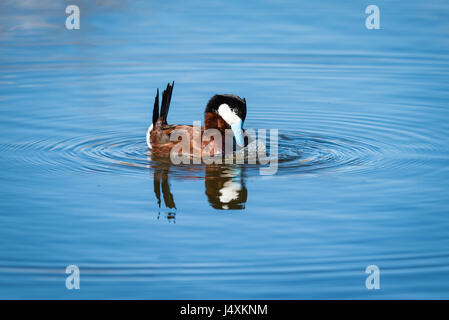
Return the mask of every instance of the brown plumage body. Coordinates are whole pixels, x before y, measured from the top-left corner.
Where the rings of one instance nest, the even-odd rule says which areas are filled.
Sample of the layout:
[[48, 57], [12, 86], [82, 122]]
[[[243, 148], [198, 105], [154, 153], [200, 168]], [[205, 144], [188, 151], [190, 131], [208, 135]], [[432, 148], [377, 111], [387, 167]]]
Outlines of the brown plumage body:
[[[226, 130], [232, 128], [220, 115], [217, 110], [218, 106], [222, 102], [234, 103], [243, 109], [239, 104], [245, 106], [243, 111], [238, 110], [243, 116], [243, 121], [246, 115], [246, 100], [230, 95], [215, 95], [209, 102], [204, 113], [204, 125], [201, 129], [199, 141], [194, 132], [194, 127], [191, 125], [173, 125], [167, 124], [166, 118], [167, 116], [173, 85], [168, 84], [166, 89], [163, 94], [160, 116], [158, 110], [159, 91], [156, 97], [153, 113], [153, 125], [149, 132], [149, 142], [147, 137], [147, 142], [152, 150], [153, 154], [160, 156], [169, 156], [173, 149], [180, 141], [171, 141], [171, 137], [174, 131], [182, 132], [183, 136], [189, 138], [190, 142], [190, 147], [188, 151], [183, 149], [184, 155], [197, 156], [202, 157], [206, 155], [212, 157], [216, 156], [218, 153], [223, 154], [225, 153], [226, 134], [230, 132]], [[214, 129], [218, 130], [221, 136], [220, 141], [215, 141], [213, 137], [209, 139], [202, 139], [204, 132], [209, 129]]]
[[194, 140], [194, 128], [192, 125], [175, 125], [163, 124], [162, 121], [158, 121], [151, 132], [151, 141], [153, 153], [163, 156], [169, 156], [171, 151], [179, 142], [170, 140], [171, 135], [175, 130], [182, 131], [184, 135], [188, 136], [190, 143], [190, 155], [204, 156], [208, 153], [207, 155], [213, 157], [216, 152], [222, 151], [221, 154], [225, 149], [225, 145], [226, 129], [231, 129], [231, 127], [220, 117], [216, 113], [206, 112], [204, 121], [205, 125], [201, 127], [200, 137], [203, 137], [204, 131], [210, 129], [217, 129], [221, 135], [221, 141], [216, 141], [212, 138], [209, 140], [202, 140], [200, 146], [197, 145]]

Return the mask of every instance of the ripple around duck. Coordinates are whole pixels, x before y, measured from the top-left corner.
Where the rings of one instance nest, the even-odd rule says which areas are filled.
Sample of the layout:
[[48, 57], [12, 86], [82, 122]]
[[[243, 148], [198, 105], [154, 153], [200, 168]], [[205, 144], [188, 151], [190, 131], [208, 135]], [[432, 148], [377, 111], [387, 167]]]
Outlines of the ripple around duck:
[[[74, 170], [80, 172], [90, 172], [124, 174], [134, 174], [154, 168], [162, 168], [169, 169], [172, 174], [178, 176], [203, 178], [204, 174], [204, 165], [171, 165], [169, 158], [155, 158], [147, 148], [144, 137], [110, 132], [95, 136], [81, 136], [59, 141], [48, 139], [33, 140], [23, 144], [0, 145], [0, 151], [11, 151], [24, 162], [31, 165], [37, 165], [42, 169], [49, 171], [62, 170]], [[320, 136], [303, 132], [281, 130], [279, 134], [278, 149], [278, 174], [295, 174], [308, 173], [326, 170], [359, 170], [367, 167], [377, 161], [380, 156], [380, 151], [376, 146], [360, 141], [328, 136]], [[246, 176], [257, 176], [262, 165], [249, 165], [244, 165]]]

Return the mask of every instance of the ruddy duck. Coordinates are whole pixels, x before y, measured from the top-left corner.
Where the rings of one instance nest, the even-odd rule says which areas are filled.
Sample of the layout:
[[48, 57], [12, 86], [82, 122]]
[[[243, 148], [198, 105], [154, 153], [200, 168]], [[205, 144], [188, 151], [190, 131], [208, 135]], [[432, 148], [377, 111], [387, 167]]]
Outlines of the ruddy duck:
[[[146, 137], [146, 143], [155, 155], [169, 155], [171, 150], [179, 142], [170, 140], [172, 133], [176, 130], [183, 130], [185, 134], [189, 136], [190, 140], [190, 155], [194, 155], [198, 154], [203, 155], [206, 151], [209, 155], [210, 150], [225, 150], [225, 143], [226, 129], [231, 129], [236, 143], [240, 147], [247, 146], [248, 140], [244, 138], [244, 133], [243, 124], [246, 117], [246, 100], [235, 95], [225, 94], [218, 94], [213, 96], [207, 104], [204, 113], [204, 125], [201, 129], [201, 138], [206, 130], [211, 129], [215, 129], [219, 131], [221, 135], [221, 141], [215, 141], [215, 139], [207, 141], [203, 140], [197, 147], [194, 143], [194, 126], [190, 125], [171, 125], [167, 124], [167, 115], [169, 110], [173, 89], [174, 83], [168, 84], [162, 95], [162, 100], [160, 110], [159, 109], [159, 89], [157, 89], [153, 111], [152, 123], [147, 132]], [[210, 148], [209, 143], [216, 144], [220, 148]]]

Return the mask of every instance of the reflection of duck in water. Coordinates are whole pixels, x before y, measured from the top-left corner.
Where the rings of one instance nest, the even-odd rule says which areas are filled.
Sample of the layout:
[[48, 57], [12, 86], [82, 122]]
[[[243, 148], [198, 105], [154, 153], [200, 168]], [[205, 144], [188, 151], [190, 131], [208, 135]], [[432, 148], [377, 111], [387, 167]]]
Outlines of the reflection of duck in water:
[[216, 209], [244, 209], [247, 198], [247, 192], [242, 171], [243, 167], [226, 167], [210, 165], [206, 167], [205, 185], [206, 189], [205, 193], [211, 206]]
[[[243, 167], [222, 166], [214, 165], [207, 165], [205, 169], [205, 192], [211, 206], [216, 209], [222, 209], [226, 210], [235, 209], [244, 209], [247, 198], [247, 190], [244, 181]], [[171, 212], [168, 217], [173, 219], [176, 206], [169, 182], [170, 168], [170, 163], [158, 163], [152, 166], [154, 171], [153, 175], [154, 179], [154, 191], [159, 207], [161, 207], [161, 194], [165, 205]]]
[[162, 100], [160, 110], [159, 109], [159, 90], [157, 90], [153, 111], [152, 125], [147, 130], [146, 138], [147, 146], [152, 150], [153, 154], [161, 156], [167, 156], [178, 141], [170, 141], [170, 137], [174, 130], [182, 130], [189, 136], [191, 144], [190, 149], [191, 155], [201, 155], [211, 149], [209, 143], [219, 144], [219, 148], [213, 148], [213, 150], [225, 150], [225, 143], [226, 129], [231, 129], [237, 145], [243, 148], [247, 143], [247, 139], [244, 139], [243, 123], [246, 117], [246, 100], [234, 95], [214, 95], [209, 101], [204, 112], [204, 127], [201, 128], [201, 136], [205, 130], [212, 129], [216, 129], [221, 133], [222, 141], [203, 141], [200, 146], [193, 145], [194, 137], [194, 127], [190, 125], [171, 125], [167, 124], [167, 116], [170, 105], [174, 82], [172, 85], [168, 84], [162, 95]]

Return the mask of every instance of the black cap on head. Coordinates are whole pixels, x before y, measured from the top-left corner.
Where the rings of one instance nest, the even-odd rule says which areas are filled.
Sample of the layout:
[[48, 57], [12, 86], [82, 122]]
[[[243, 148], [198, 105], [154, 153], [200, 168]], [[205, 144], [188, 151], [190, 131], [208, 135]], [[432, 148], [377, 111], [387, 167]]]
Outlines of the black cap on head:
[[212, 97], [209, 101], [206, 107], [205, 112], [218, 112], [219, 106], [223, 104], [227, 104], [231, 110], [235, 112], [240, 119], [245, 120], [247, 111], [245, 98], [241, 98], [235, 95], [227, 94], [217, 94]]

